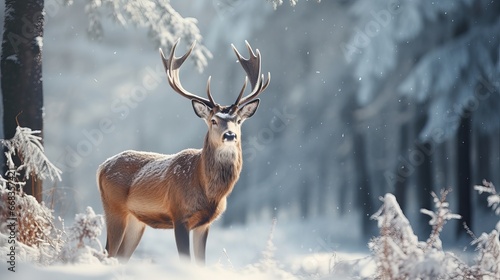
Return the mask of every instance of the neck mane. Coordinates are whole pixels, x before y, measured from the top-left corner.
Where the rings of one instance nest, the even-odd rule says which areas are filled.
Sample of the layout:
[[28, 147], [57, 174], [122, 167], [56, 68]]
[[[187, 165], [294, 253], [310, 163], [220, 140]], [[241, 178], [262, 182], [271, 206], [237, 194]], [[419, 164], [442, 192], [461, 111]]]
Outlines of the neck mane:
[[205, 144], [202, 150], [201, 159], [201, 164], [204, 172], [205, 183], [204, 185], [207, 196], [216, 200], [218, 200], [229, 194], [232, 190], [239, 177], [242, 166], [242, 153], [239, 141], [237, 145], [226, 147], [215, 147], [209, 143], [208, 139], [206, 139]]

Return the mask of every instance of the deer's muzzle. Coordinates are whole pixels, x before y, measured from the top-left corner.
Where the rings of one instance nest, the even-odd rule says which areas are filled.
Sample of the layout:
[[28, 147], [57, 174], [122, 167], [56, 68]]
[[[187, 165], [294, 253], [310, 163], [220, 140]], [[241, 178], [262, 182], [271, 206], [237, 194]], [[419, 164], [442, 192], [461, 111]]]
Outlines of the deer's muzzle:
[[237, 136], [234, 132], [230, 131], [223, 133], [223, 141], [234, 141], [237, 137]]

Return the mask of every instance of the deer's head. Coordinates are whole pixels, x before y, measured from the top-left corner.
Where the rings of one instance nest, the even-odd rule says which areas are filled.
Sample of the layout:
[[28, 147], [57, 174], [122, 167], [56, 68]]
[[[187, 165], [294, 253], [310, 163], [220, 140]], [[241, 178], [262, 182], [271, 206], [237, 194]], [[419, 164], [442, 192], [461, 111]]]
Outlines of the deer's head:
[[[247, 74], [242, 88], [235, 102], [231, 105], [223, 106], [215, 102], [210, 91], [210, 77], [208, 78], [206, 90], [208, 99], [192, 94], [183, 88], [179, 79], [179, 69], [184, 62], [193, 50], [195, 42], [190, 48], [182, 57], [174, 57], [175, 50], [179, 40], [173, 45], [169, 58], [165, 57], [161, 49], [160, 52], [170, 86], [178, 93], [182, 96], [191, 100], [193, 108], [197, 116], [205, 120], [208, 127], [207, 141], [216, 147], [223, 147], [226, 145], [240, 145], [241, 129], [242, 123], [256, 112], [260, 100], [256, 97], [265, 90], [269, 84], [270, 78], [270, 73], [268, 73], [267, 81], [261, 73], [261, 59], [259, 50], [253, 51], [250, 45], [246, 42], [250, 55], [250, 59], [245, 59], [232, 44], [232, 47], [240, 63]], [[245, 97], [242, 97], [249, 79], [252, 86], [252, 92]]]

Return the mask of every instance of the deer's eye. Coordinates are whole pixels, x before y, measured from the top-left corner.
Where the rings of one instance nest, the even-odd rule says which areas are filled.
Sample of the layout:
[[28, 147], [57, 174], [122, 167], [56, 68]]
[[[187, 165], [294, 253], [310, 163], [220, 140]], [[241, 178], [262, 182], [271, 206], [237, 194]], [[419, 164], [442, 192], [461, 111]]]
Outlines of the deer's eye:
[[217, 123], [215, 119], [211, 119], [212, 126], [213, 125], [217, 125]]
[[240, 119], [238, 119], [237, 122], [238, 125], [241, 124], [242, 120]]

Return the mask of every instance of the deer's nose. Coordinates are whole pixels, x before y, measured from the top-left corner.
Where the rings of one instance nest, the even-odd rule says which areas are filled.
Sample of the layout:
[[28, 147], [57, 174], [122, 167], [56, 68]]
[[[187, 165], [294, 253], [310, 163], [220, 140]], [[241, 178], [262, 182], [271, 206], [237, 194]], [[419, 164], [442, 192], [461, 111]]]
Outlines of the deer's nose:
[[234, 141], [237, 137], [237, 135], [233, 132], [232, 131], [228, 131], [223, 134], [223, 140], [226, 141]]

